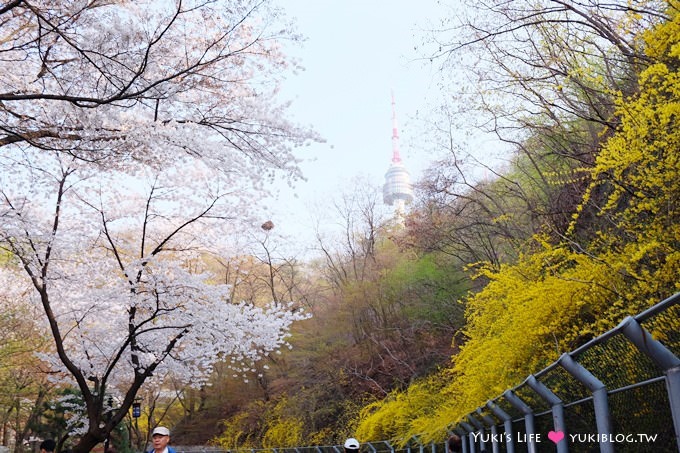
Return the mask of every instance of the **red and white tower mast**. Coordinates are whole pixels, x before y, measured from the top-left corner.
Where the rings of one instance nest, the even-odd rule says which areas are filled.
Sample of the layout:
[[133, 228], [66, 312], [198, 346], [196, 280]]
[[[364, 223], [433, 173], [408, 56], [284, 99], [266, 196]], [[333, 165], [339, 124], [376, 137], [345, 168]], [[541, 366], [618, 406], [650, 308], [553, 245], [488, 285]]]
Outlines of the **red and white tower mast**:
[[394, 93], [392, 93], [392, 157], [391, 164], [385, 175], [385, 183], [383, 187], [383, 199], [386, 204], [391, 205], [395, 207], [395, 212], [398, 216], [402, 216], [405, 210], [405, 206], [413, 201], [413, 188], [408, 170], [405, 167], [402, 161], [399, 150], [399, 137], [397, 123]]

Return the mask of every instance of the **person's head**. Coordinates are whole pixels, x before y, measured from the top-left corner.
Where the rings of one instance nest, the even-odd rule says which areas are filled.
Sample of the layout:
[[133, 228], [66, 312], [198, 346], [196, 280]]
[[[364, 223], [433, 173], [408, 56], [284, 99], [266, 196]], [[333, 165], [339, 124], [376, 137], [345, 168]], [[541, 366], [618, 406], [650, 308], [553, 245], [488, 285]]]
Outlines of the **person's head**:
[[449, 437], [448, 441], [448, 448], [450, 452], [461, 452], [462, 444], [461, 438], [458, 435], [454, 434]]
[[168, 428], [160, 426], [153, 429], [152, 436], [152, 441], [154, 450], [161, 451], [165, 449], [168, 444], [170, 440], [170, 432]]
[[47, 439], [40, 443], [40, 451], [43, 452], [51, 453], [55, 451], [56, 446], [56, 442], [52, 439]]
[[353, 438], [349, 438], [345, 441], [344, 446], [345, 452], [350, 453], [356, 453], [360, 450], [360, 445], [357, 439]]

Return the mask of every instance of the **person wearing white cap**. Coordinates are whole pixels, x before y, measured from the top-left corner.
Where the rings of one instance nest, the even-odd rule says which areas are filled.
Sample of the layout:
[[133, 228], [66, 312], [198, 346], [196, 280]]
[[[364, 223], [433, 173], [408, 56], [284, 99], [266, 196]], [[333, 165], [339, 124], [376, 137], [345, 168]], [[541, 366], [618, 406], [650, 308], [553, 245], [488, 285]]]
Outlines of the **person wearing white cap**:
[[153, 450], [150, 450], [149, 453], [176, 453], [174, 449], [168, 446], [170, 439], [170, 432], [168, 428], [161, 426], [157, 426], [152, 432], [152, 438]]
[[358, 440], [354, 438], [349, 438], [345, 441], [344, 446], [344, 448], [346, 453], [358, 453], [358, 452], [360, 448], [360, 444]]

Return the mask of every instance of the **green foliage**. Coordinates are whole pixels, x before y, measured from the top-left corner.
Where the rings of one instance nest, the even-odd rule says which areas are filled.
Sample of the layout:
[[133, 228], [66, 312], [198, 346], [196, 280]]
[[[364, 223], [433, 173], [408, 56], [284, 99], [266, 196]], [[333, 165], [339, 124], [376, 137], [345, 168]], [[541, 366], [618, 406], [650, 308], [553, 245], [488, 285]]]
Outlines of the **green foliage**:
[[[47, 333], [36, 320], [40, 319], [17, 285], [17, 288], [5, 288], [7, 291], [0, 294], [0, 364], [0, 421], [6, 432], [15, 431], [15, 442], [20, 443], [34, 432], [40, 433], [49, 432], [50, 427], [41, 425], [39, 417], [43, 411], [43, 403], [50, 398], [53, 385], [48, 380], [48, 375], [44, 372], [45, 366], [36, 354], [45, 351], [51, 346]], [[0, 257], [0, 265], [12, 266], [9, 255], [5, 254]], [[9, 442], [7, 438], [3, 442]]]
[[[464, 332], [469, 339], [454, 359], [454, 368], [439, 374], [438, 379], [445, 380], [440, 404], [434, 402], [436, 408], [426, 415], [422, 408], [407, 404], [413, 400], [397, 395], [392, 398], [400, 404], [387, 404], [361, 420], [360, 429], [368, 433], [425, 434], [434, 438], [442, 433], [450, 423], [489, 399], [496, 396], [567, 351], [609, 328], [617, 321], [609, 311], [613, 292], [607, 286], [622, 283], [606, 264], [560, 247], [541, 242], [542, 249], [530, 254], [522, 255], [515, 265], [503, 265], [497, 270], [490, 266], [480, 268], [479, 274], [490, 280], [484, 289], [467, 300], [467, 325]], [[380, 424], [393, 419], [402, 421], [398, 429], [392, 429], [393, 420], [386, 427]], [[400, 420], [399, 414], [406, 414]]]
[[446, 260], [441, 256], [431, 253], [412, 259], [404, 257], [391, 269], [386, 269], [384, 277], [377, 283], [381, 286], [383, 296], [402, 306], [401, 317], [411, 324], [419, 321], [440, 325], [446, 325], [456, 329], [462, 325], [464, 321], [462, 314], [463, 305], [456, 301], [469, 288], [469, 282], [462, 272], [454, 267], [450, 260]]
[[316, 301], [312, 307], [314, 317], [294, 329], [291, 341], [293, 349], [272, 360], [269, 369], [263, 372], [267, 398], [257, 403], [245, 404], [223, 419], [223, 432], [212, 441], [224, 448], [276, 448], [310, 444], [337, 445], [342, 443], [343, 438], [361, 436], [355, 431], [356, 417], [366, 402], [378, 401], [395, 388], [404, 388], [419, 375], [446, 363], [452, 352], [450, 338], [464, 324], [463, 305], [459, 299], [469, 285], [461, 269], [453, 265], [449, 257], [433, 254], [418, 255], [411, 250], [401, 250], [381, 232], [371, 259], [356, 261], [364, 270], [355, 274], [361, 277], [348, 279], [331, 294]]

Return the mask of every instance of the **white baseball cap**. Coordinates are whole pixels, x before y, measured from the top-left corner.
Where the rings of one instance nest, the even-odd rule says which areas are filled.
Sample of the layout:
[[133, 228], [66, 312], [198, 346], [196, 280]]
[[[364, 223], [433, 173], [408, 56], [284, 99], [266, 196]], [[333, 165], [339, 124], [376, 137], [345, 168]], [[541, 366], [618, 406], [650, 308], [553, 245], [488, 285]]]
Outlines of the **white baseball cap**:
[[160, 426], [159, 426], [155, 428], [154, 429], [152, 433], [152, 437], [155, 435], [170, 436], [170, 432], [168, 428]]
[[345, 441], [344, 446], [344, 448], [355, 450], [358, 450], [360, 447], [359, 441], [357, 439], [353, 438], [349, 438]]

